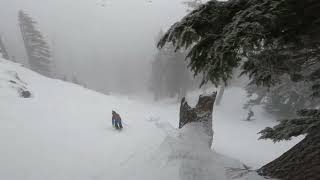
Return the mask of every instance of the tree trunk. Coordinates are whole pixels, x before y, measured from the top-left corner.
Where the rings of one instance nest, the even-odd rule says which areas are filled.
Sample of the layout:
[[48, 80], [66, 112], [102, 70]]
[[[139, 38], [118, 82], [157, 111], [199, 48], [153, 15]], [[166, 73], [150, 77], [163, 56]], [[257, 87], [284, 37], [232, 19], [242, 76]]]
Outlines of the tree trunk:
[[5, 46], [1, 38], [0, 36], [0, 58], [2, 53], [2, 57], [5, 59], [10, 60], [10, 58], [7, 51]]
[[189, 123], [196, 122], [201, 122], [203, 125], [205, 129], [207, 134], [211, 137], [208, 143], [211, 146], [213, 134], [212, 127], [212, 117], [213, 107], [216, 97], [217, 93], [213, 92], [212, 94], [204, 95], [200, 95], [199, 98], [197, 105], [193, 108], [189, 106], [185, 98], [183, 98], [181, 102], [180, 111], [179, 128], [181, 128], [185, 125]]
[[278, 178], [284, 180], [320, 180], [320, 126], [314, 128], [314, 130], [307, 135], [303, 140], [278, 158], [259, 169], [258, 172], [260, 175], [267, 176], [274, 178]]
[[220, 105], [224, 92], [225, 88], [225, 85], [224, 84], [220, 86], [216, 100], [215, 105], [218, 105], [216, 106]]

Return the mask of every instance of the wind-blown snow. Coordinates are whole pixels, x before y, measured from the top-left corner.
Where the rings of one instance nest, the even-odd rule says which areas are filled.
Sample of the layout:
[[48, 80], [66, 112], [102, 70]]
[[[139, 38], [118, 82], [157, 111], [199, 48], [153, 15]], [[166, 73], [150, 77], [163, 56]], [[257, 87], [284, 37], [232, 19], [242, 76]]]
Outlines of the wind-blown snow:
[[[11, 180], [69, 180], [74, 179], [78, 180], [99, 179], [125, 180], [158, 179], [188, 180], [195, 179], [200, 180], [211, 179], [226, 180], [235, 177], [251, 179], [264, 179], [249, 170], [244, 176], [240, 177], [238, 171], [228, 171], [228, 169], [240, 169], [244, 166], [237, 160], [225, 157], [211, 150], [206, 135], [196, 123], [188, 125], [180, 131], [174, 128], [178, 120], [178, 104], [161, 103], [157, 104], [133, 100], [127, 97], [104, 95], [81, 87], [76, 85], [53, 79], [49, 79], [16, 64], [0, 59], [0, 82], [5, 85], [0, 87], [1, 100], [0, 105], [0, 140], [1, 144], [0, 153], [0, 179]], [[16, 72], [24, 83], [24, 87], [33, 93], [31, 98], [22, 98], [16, 93], [14, 88], [8, 88], [8, 81], [13, 78], [9, 73]], [[114, 109], [119, 112], [124, 122], [124, 129], [120, 131], [115, 130], [111, 124], [111, 111]], [[218, 129], [215, 134], [219, 135]]]

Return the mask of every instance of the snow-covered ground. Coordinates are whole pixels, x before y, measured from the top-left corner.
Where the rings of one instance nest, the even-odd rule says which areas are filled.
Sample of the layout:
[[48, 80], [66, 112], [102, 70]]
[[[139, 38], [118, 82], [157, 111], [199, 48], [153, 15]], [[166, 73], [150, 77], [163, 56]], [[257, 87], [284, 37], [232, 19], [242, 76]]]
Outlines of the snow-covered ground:
[[243, 105], [247, 102], [246, 92], [240, 88], [229, 88], [231, 89], [226, 89], [220, 105], [215, 107], [213, 114], [213, 125], [214, 135], [212, 147], [215, 150], [220, 153], [237, 159], [249, 166], [256, 169], [278, 157], [304, 138], [301, 136], [290, 141], [283, 141], [276, 143], [270, 140], [257, 140], [260, 136], [259, 132], [266, 127], [272, 127], [278, 123], [275, 118], [263, 112], [262, 107], [257, 107], [253, 108], [254, 114], [255, 114], [252, 121], [246, 121], [248, 110], [243, 109]]
[[[13, 180], [31, 179], [29, 180], [52, 179], [56, 180], [73, 179], [137, 179], [130, 178], [129, 174], [140, 173], [146, 169], [147, 163], [143, 166], [138, 163], [144, 163], [144, 158], [154, 151], [160, 144], [165, 134], [150, 121], [148, 111], [158, 111], [153, 106], [132, 101], [124, 97], [118, 97], [106, 96], [63, 81], [45, 78], [33, 72], [1, 59], [1, 76], [5, 76], [10, 71], [15, 71], [26, 82], [26, 86], [32, 93], [32, 98], [22, 98], [12, 95], [6, 98], [1, 98], [0, 107], [0, 140], [1, 144], [0, 153], [0, 179]], [[125, 127], [121, 133], [111, 127], [111, 109], [118, 110], [124, 120]], [[141, 160], [130, 168], [126, 167], [129, 161], [137, 159]], [[0, 88], [0, 94], [8, 92], [8, 88]], [[4, 85], [6, 80], [2, 80]]]
[[[216, 179], [220, 180], [238, 178], [255, 180], [264, 179], [251, 172], [242, 177], [234, 170], [243, 168], [242, 162], [251, 166], [257, 167], [271, 160], [286, 150], [297, 141], [275, 145], [269, 142], [257, 141], [258, 136], [256, 132], [263, 127], [274, 123], [262, 123], [262, 121], [246, 122], [240, 120], [244, 113], [238, 107], [244, 102], [240, 92], [236, 97], [226, 95], [239, 93], [236, 89], [227, 91], [221, 105], [215, 109], [213, 126], [215, 131], [213, 147], [214, 151], [205, 145], [207, 141], [206, 136], [201, 130], [196, 123], [188, 125], [182, 130], [177, 130], [179, 105], [175, 103], [162, 102], [156, 103], [137, 100], [119, 96], [105, 95], [86, 89], [76, 85], [53, 79], [49, 79], [16, 64], [0, 59], [0, 143], [0, 179], [9, 180], [86, 180], [91, 179], [95, 180], [106, 179], [115, 180], [126, 179], [130, 180], [153, 179], [192, 180]], [[32, 93], [32, 98], [21, 98], [9, 80], [14, 80], [16, 72], [20, 78], [19, 84]], [[111, 110], [118, 111], [124, 121], [124, 129], [120, 132], [114, 129], [111, 124]], [[226, 104], [230, 101], [234, 103]]]
[[[259, 140], [260, 135], [257, 133], [266, 127], [272, 127], [278, 123], [276, 118], [269, 114], [265, 113], [261, 107], [257, 106], [253, 108], [254, 116], [252, 121], [246, 121], [248, 110], [244, 109], [243, 106], [248, 100], [246, 92], [242, 87], [231, 87], [225, 89], [222, 100], [219, 105], [214, 107], [213, 114], [213, 121], [212, 126], [214, 133], [212, 147], [212, 149], [219, 153], [232, 158], [237, 159], [248, 166], [253, 169], [257, 169], [278, 157], [303, 139], [303, 135], [288, 141], [283, 141], [276, 143], [270, 140]], [[187, 97], [189, 104], [194, 105], [196, 104], [198, 99], [197, 96], [202, 93], [207, 93], [217, 90], [213, 88], [210, 89], [200, 90], [190, 93]], [[243, 81], [244, 79], [239, 80]]]

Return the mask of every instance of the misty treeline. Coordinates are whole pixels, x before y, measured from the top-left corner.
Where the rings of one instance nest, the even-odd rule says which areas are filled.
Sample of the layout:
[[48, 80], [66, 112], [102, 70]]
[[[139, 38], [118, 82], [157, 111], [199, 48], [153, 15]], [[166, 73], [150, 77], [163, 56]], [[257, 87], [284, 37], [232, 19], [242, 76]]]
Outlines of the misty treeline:
[[[177, 97], [178, 101], [185, 97], [188, 91], [190, 91], [199, 88], [201, 76], [194, 76], [188, 67], [189, 60], [185, 58], [187, 56], [188, 50], [176, 50], [172, 44], [167, 44], [166, 46], [158, 50], [153, 59], [151, 67], [151, 73], [149, 83], [149, 90], [153, 93], [155, 101], [162, 98], [171, 97], [169, 98]], [[189, 0], [181, 2], [187, 6], [187, 13], [197, 8], [202, 4], [203, 4], [202, 0]], [[164, 34], [165, 33], [161, 30], [158, 34], [156, 38], [157, 43]]]
[[[167, 97], [177, 97], [179, 101], [186, 95], [187, 91], [198, 88], [200, 83], [199, 82], [200, 78], [194, 77], [190, 71], [187, 66], [188, 62], [185, 58], [187, 51], [175, 51], [174, 47], [171, 44], [161, 49], [156, 53], [152, 62], [151, 74], [149, 82], [149, 87], [150, 91], [154, 94], [154, 99], [157, 100]], [[163, 36], [163, 32], [160, 30], [157, 40], [158, 40]]]

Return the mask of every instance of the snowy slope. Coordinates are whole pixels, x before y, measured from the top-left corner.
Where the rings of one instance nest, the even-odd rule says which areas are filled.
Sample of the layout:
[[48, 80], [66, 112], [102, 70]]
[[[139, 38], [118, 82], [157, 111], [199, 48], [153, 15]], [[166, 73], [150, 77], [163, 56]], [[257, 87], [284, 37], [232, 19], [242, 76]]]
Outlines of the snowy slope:
[[[106, 96], [82, 88], [78, 86], [57, 80], [49, 79], [6, 61], [1, 61], [1, 70], [15, 71], [22, 77], [33, 94], [31, 99], [23, 99], [18, 97], [2, 98], [0, 105], [1, 112], [0, 117], [1, 134], [0, 139], [1, 144], [0, 155], [0, 179], [70, 179], [87, 179], [98, 178], [122, 179], [124, 174], [121, 170], [128, 158], [137, 154], [145, 154], [158, 146], [164, 135], [153, 125], [145, 121], [147, 117], [145, 107], [149, 105], [135, 103], [125, 98]], [[118, 109], [127, 125], [123, 132], [117, 132], [111, 126], [111, 109]], [[158, 136], [151, 135], [158, 132]], [[2, 76], [7, 74], [2, 72]]]
[[[49, 79], [8, 61], [0, 59], [0, 82], [5, 85], [0, 87], [1, 100], [0, 105], [0, 140], [1, 144], [0, 153], [0, 179], [11, 180], [69, 180], [108, 179], [112, 180], [125, 179], [131, 180], [152, 179], [163, 179], [182, 180], [195, 179], [199, 180], [210, 179], [225, 180], [236, 177], [238, 173], [233, 171], [228, 173], [228, 169], [244, 167], [239, 161], [227, 158], [212, 151], [207, 144], [207, 137], [196, 124], [191, 124], [179, 132], [171, 125], [173, 121], [178, 121], [178, 104], [155, 104], [133, 100], [125, 97], [115, 96], [108, 96], [68, 83], [59, 80]], [[24, 83], [24, 87], [33, 93], [31, 98], [22, 98], [17, 95], [14, 88], [8, 88], [8, 80], [15, 77], [9, 75], [15, 72]], [[119, 112], [125, 123], [123, 131], [119, 132], [113, 129], [111, 125], [111, 112], [112, 108]], [[263, 179], [252, 172], [241, 178], [248, 179]]]

